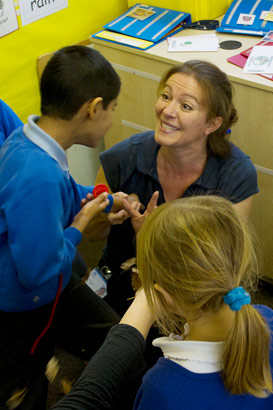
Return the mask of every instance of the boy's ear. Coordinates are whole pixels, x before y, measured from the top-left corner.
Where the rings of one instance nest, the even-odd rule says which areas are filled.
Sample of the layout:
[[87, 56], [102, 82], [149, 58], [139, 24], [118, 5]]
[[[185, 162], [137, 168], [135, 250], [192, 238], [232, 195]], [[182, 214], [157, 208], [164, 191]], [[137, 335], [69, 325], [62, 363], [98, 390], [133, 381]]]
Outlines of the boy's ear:
[[88, 111], [89, 115], [92, 120], [96, 119], [99, 114], [100, 114], [103, 109], [103, 98], [101, 97], [97, 97], [93, 99], [92, 99], [89, 105]]
[[165, 299], [165, 300], [169, 306], [173, 307], [174, 305], [173, 300], [169, 293], [157, 283], [155, 283], [154, 286], [155, 289], [162, 294]]

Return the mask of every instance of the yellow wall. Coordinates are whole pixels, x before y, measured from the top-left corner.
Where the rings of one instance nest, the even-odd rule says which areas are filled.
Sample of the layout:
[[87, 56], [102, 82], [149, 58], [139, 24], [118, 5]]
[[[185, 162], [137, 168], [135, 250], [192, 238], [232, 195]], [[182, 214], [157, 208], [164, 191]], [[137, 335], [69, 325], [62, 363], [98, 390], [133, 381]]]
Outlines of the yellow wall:
[[93, 33], [101, 29], [104, 24], [112, 20], [122, 13], [128, 8], [127, 0], [105, 0], [101, 1], [93, 0], [68, 0], [68, 8], [62, 10], [56, 13], [30, 24], [22, 27], [18, 30], [4, 37], [0, 38], [0, 71], [1, 75], [0, 84], [0, 98], [4, 100], [18, 115], [25, 123], [29, 114], [39, 114], [39, 96], [38, 83], [36, 71], [36, 60], [39, 55], [51, 52], [63, 47], [86, 39]]
[[[190, 13], [192, 22], [205, 19], [214, 19], [224, 14], [230, 5], [233, 0], [147, 0], [147, 3], [144, 2], [144, 4], [148, 4], [152, 6], [159, 7], [167, 8], [188, 13]], [[133, 0], [128, 0], [128, 7], [132, 7], [136, 3], [140, 3], [139, 1]]]

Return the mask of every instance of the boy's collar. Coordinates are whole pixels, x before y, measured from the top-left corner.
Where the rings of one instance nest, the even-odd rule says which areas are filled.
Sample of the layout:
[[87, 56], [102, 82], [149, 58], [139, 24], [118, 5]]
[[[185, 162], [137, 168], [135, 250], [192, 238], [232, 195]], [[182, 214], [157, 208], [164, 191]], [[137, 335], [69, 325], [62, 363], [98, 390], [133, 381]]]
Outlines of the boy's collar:
[[27, 138], [43, 150], [48, 153], [48, 155], [58, 162], [60, 166], [64, 172], [68, 172], [69, 170], [67, 162], [66, 152], [63, 149], [53, 138], [39, 127], [36, 123], [40, 116], [32, 115], [29, 116], [27, 124], [25, 124], [23, 130]]

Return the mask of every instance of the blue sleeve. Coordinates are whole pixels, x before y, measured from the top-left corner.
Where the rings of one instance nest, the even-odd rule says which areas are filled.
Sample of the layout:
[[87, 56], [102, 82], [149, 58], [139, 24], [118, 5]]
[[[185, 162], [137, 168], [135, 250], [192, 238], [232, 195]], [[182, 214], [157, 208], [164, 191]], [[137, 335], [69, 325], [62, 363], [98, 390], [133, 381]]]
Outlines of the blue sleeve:
[[80, 199], [86, 198], [86, 196], [89, 192], [90, 193], [92, 194], [94, 187], [95, 186], [84, 186], [79, 184], [75, 184], [77, 185], [77, 187], [80, 197]]
[[81, 232], [74, 228], [68, 227], [73, 216], [74, 208], [70, 203], [71, 193], [69, 189], [69, 185], [62, 176], [50, 171], [52, 164], [38, 160], [30, 167], [26, 158], [25, 170], [18, 171], [15, 183], [7, 187], [7, 199], [4, 209], [9, 239], [9, 246], [13, 262], [16, 268], [19, 282], [29, 290], [40, 286], [63, 273], [65, 277], [70, 276], [73, 261], [75, 254], [75, 248], [82, 238]]
[[0, 148], [6, 139], [14, 130], [24, 124], [22, 122], [19, 118], [13, 111], [10, 107], [1, 100], [0, 101]]
[[244, 154], [244, 157], [237, 161], [233, 160], [227, 161], [226, 165], [222, 167], [221, 171], [221, 175], [223, 186], [222, 186], [224, 194], [234, 203], [238, 203], [242, 201], [259, 192], [257, 178], [257, 173], [255, 167], [248, 156]]
[[72, 176], [70, 174], [70, 180], [74, 194], [75, 200], [75, 214], [77, 214], [81, 209], [81, 200], [85, 198], [87, 198], [86, 197], [88, 193], [92, 193], [94, 188], [93, 186], [84, 186], [76, 183]]

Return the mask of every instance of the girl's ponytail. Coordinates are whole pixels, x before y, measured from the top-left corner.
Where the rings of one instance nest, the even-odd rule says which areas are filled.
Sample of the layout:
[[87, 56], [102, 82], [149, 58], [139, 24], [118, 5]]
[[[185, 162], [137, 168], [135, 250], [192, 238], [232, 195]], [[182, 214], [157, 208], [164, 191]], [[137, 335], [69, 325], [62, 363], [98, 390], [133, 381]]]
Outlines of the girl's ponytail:
[[223, 352], [223, 379], [226, 389], [232, 394], [249, 394], [258, 397], [266, 397], [272, 393], [272, 381], [269, 358], [270, 332], [264, 318], [260, 314], [252, 305], [245, 305], [235, 315], [234, 323], [225, 345]]

